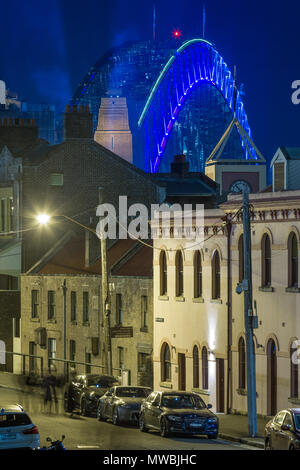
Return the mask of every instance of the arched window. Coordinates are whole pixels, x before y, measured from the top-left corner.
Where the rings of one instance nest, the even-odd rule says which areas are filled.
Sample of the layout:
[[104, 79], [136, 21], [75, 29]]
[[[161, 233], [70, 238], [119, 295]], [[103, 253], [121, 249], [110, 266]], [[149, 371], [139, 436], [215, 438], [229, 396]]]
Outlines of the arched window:
[[243, 337], [241, 337], [239, 341], [238, 347], [239, 361], [239, 388], [241, 389], [245, 389], [246, 387], [246, 359], [245, 346], [245, 342]]
[[170, 349], [167, 343], [164, 343], [161, 350], [161, 378], [162, 382], [169, 381], [171, 381], [171, 360]]
[[239, 280], [240, 284], [243, 280], [244, 278], [244, 243], [243, 234], [242, 234], [239, 239], [238, 244], [238, 253], [239, 271]]
[[220, 299], [221, 295], [220, 294], [220, 257], [218, 251], [216, 250], [213, 256], [212, 261], [212, 299]]
[[208, 378], [208, 352], [206, 347], [203, 347], [202, 350], [202, 388], [205, 390], [209, 389], [208, 388], [209, 383]]
[[193, 388], [199, 388], [199, 351], [197, 346], [195, 345], [193, 349]]
[[195, 252], [194, 257], [194, 298], [198, 298], [202, 297], [202, 265], [201, 254], [199, 250]]
[[290, 397], [293, 398], [298, 398], [298, 371], [297, 352], [297, 348], [293, 348], [291, 344], [290, 353], [290, 360], [291, 358], [290, 367]]
[[176, 297], [184, 296], [183, 295], [184, 290], [183, 287], [183, 259], [182, 252], [177, 250], [176, 255], [175, 263], [176, 271]]
[[277, 412], [277, 362], [276, 345], [274, 339], [269, 339], [267, 346], [267, 415], [274, 416]]
[[291, 232], [288, 239], [288, 287], [298, 287], [298, 241], [295, 233]]
[[162, 296], [167, 294], [167, 262], [166, 253], [165, 251], [161, 251], [160, 256], [160, 295]]
[[270, 287], [271, 285], [271, 245], [270, 238], [268, 234], [264, 234], [264, 235], [262, 239], [261, 249], [262, 259], [262, 287]]

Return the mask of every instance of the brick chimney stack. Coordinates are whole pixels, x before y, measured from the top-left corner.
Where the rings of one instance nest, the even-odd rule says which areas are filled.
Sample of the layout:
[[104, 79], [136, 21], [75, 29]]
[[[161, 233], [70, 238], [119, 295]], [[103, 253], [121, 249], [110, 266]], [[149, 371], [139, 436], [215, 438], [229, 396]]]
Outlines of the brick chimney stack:
[[6, 118], [0, 119], [0, 140], [12, 151], [19, 151], [24, 149], [36, 143], [38, 139], [38, 128], [36, 124], [34, 119], [15, 118]]
[[81, 104], [78, 108], [75, 104], [74, 106], [67, 105], [66, 110], [64, 114], [64, 140], [74, 138], [78, 138], [93, 139], [93, 117], [88, 106], [83, 107]]

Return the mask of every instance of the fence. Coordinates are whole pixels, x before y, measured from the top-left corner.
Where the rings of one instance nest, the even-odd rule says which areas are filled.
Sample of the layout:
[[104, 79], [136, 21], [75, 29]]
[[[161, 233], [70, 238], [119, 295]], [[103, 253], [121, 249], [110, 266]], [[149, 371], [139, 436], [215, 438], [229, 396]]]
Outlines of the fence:
[[[94, 364], [87, 362], [76, 361], [57, 358], [48, 358], [48, 363], [45, 368], [44, 358], [41, 356], [23, 353], [11, 352], [7, 351], [5, 353], [22, 357], [22, 364], [21, 375], [36, 375], [42, 377], [46, 374], [47, 375], [51, 364], [53, 365], [56, 373], [63, 376], [67, 382], [70, 378], [70, 373], [76, 375], [90, 373], [97, 373], [105, 371], [105, 365]], [[117, 370], [122, 379], [122, 384], [124, 381], [124, 385], [128, 384], [128, 380], [130, 383], [130, 370], [123, 368], [113, 368], [113, 373]], [[37, 361], [38, 359], [39, 367], [37, 367]]]

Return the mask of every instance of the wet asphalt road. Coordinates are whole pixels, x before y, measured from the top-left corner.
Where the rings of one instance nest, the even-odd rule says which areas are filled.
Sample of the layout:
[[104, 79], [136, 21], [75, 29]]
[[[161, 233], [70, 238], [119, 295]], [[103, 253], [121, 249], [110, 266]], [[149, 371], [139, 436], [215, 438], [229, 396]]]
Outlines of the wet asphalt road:
[[0, 388], [0, 405], [18, 403], [22, 405], [28, 413], [35, 425], [37, 425], [40, 433], [41, 445], [46, 445], [46, 437], [60, 438], [63, 433], [66, 437], [64, 443], [66, 448], [70, 450], [188, 450], [258, 450], [249, 446], [220, 439], [216, 440], [209, 440], [205, 437], [173, 436], [169, 438], [162, 438], [158, 432], [152, 431], [145, 433], [140, 432], [138, 428], [130, 425], [114, 426], [110, 421], [100, 422], [94, 417], [83, 417], [78, 414], [70, 415], [63, 412], [61, 403], [57, 406], [53, 403], [51, 408], [45, 409], [42, 397], [26, 393]]

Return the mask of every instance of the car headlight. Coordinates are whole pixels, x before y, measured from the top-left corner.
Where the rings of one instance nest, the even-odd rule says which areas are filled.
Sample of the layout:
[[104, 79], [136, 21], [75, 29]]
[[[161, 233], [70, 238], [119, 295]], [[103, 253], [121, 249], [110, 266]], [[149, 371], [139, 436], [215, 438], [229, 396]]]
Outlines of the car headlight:
[[216, 418], [210, 418], [206, 421], [209, 423], [217, 423], [218, 419]]
[[173, 415], [168, 415], [167, 418], [171, 421], [178, 421], [176, 422], [182, 421], [182, 420], [181, 416]]
[[90, 399], [93, 400], [97, 400], [101, 397], [99, 395], [94, 392], [91, 392], [89, 396]]

